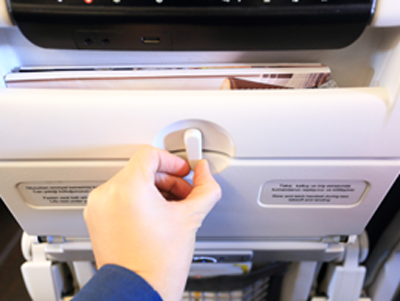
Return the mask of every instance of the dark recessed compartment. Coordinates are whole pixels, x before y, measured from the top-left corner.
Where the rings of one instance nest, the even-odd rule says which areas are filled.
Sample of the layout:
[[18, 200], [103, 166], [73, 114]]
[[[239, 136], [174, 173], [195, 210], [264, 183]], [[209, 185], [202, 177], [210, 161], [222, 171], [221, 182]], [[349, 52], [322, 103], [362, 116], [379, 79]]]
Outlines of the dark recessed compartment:
[[113, 50], [281, 50], [310, 49], [334, 49], [348, 46], [360, 36], [371, 19], [373, 4], [371, 0], [332, 0], [324, 2], [319, 0], [304, 0], [296, 2], [288, 0], [257, 1], [253, 0], [230, 1], [196, 0], [192, 2], [176, 0], [167, 0], [160, 2], [143, 0], [139, 1], [125, 1], [117, 5], [110, 1], [102, 0], [94, 1], [92, 6], [74, 0], [61, 2], [44, 0], [10, 0], [10, 9], [15, 20], [24, 35], [36, 45], [47, 48]]

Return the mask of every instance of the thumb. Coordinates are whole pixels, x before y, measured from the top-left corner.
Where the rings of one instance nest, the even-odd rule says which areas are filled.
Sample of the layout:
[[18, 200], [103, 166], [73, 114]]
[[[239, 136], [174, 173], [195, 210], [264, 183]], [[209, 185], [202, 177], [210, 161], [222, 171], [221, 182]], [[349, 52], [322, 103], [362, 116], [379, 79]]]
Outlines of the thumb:
[[203, 159], [197, 165], [194, 172], [193, 183], [193, 188], [191, 192], [186, 199], [198, 208], [196, 209], [203, 212], [206, 214], [211, 210], [221, 197], [222, 192], [220, 187], [213, 177], [210, 171], [208, 162]]

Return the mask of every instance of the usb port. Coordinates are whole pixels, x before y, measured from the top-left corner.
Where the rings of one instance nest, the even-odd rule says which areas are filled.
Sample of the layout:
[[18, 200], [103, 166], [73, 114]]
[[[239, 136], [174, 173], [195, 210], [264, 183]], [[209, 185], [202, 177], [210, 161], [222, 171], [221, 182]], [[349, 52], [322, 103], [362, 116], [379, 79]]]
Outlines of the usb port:
[[141, 40], [143, 44], [160, 44], [161, 40], [159, 37], [142, 37]]

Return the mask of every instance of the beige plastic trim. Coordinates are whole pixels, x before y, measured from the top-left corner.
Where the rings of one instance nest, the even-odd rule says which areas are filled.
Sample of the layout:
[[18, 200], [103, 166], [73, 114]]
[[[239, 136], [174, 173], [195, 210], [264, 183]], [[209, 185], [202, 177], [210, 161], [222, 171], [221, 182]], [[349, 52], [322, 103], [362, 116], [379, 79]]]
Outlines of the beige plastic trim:
[[375, 27], [391, 27], [400, 26], [400, 0], [376, 0], [376, 5], [374, 17], [372, 21], [371, 25]]
[[13, 24], [10, 17], [7, 5], [7, 0], [0, 0], [0, 28], [3, 27], [8, 27], [13, 26]]

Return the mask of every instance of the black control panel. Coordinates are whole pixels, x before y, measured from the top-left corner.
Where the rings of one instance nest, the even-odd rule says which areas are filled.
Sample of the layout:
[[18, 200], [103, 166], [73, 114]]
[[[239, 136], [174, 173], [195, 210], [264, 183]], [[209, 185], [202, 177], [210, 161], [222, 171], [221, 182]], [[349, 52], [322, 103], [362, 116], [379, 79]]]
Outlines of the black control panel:
[[142, 6], [153, 7], [157, 6], [180, 7], [196, 7], [200, 6], [205, 7], [228, 7], [235, 6], [242, 7], [244, 6], [259, 7], [297, 6], [321, 5], [323, 6], [357, 4], [370, 4], [371, 0], [39, 0], [35, 1], [27, 0], [17, 0], [12, 3], [15, 4], [26, 4], [41, 5], [62, 6], [97, 7], [104, 6], [113, 7], [117, 6], [122, 7], [138, 7]]
[[345, 47], [355, 41], [361, 34], [371, 19], [375, 5], [373, 0], [10, 0], [9, 3], [13, 18], [23, 33], [30, 41], [39, 46], [49, 48], [107, 50], [233, 50], [282, 50], [305, 49], [329, 49]]

